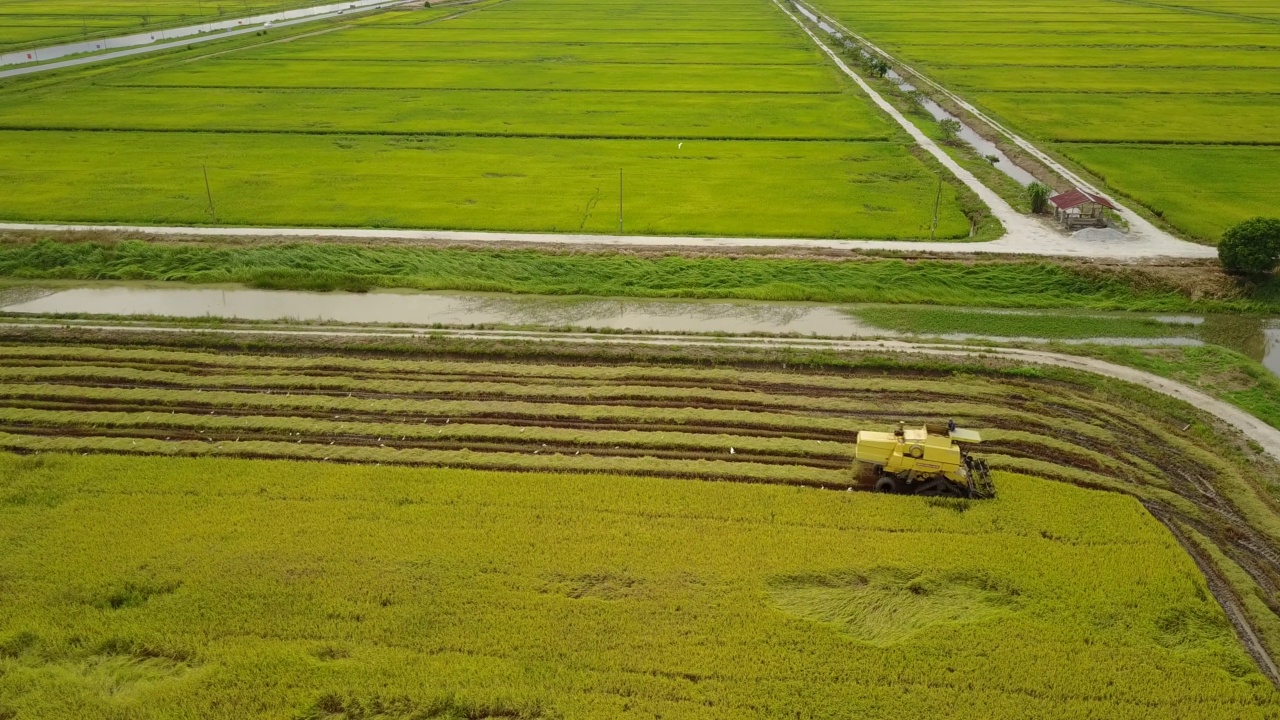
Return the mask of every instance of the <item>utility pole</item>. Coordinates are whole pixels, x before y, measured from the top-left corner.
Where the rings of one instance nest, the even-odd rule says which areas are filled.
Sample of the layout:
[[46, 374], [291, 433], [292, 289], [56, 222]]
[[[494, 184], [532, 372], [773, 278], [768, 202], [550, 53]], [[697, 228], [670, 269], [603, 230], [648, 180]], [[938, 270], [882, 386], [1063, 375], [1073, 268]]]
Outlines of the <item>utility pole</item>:
[[619, 227], [618, 231], [619, 235], [623, 234], [623, 216], [624, 218], [623, 209], [623, 169], [620, 168], [619, 175]]
[[930, 240], [934, 240], [939, 219], [940, 204], [942, 188], [942, 180], [940, 176], [938, 182], [938, 187], [935, 201], [935, 205], [932, 222]]
[[209, 208], [213, 224], [217, 224], [217, 217], [207, 172], [207, 166], [202, 165], [202, 171], [203, 171]]

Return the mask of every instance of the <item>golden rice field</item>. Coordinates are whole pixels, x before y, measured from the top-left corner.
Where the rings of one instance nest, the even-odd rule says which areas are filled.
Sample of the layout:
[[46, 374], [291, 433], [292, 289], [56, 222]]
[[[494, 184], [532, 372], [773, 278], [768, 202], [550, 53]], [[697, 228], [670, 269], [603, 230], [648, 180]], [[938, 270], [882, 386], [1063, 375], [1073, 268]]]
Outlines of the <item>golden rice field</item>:
[[[627, 717], [1267, 718], [1280, 710], [1280, 695], [1254, 659], [1279, 643], [1274, 467], [1191, 409], [1121, 384], [1069, 373], [872, 356], [813, 357], [744, 351], [568, 347], [427, 339], [419, 342], [224, 340], [196, 336], [142, 341], [84, 331], [73, 336], [8, 329], [0, 344], [0, 717], [560, 718]], [[998, 499], [968, 502], [863, 493], [849, 456], [856, 430], [949, 419], [984, 431], [981, 453], [997, 471]], [[1240, 621], [1261, 640], [1248, 647], [1237, 636]]]

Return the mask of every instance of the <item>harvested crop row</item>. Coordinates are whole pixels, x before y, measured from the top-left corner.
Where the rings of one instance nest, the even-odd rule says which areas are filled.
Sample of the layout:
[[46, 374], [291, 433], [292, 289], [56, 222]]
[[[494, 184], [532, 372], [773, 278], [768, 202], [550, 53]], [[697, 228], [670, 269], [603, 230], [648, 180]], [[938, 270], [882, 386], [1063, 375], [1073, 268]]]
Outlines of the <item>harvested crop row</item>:
[[701, 435], [673, 432], [620, 431], [603, 429], [587, 431], [536, 426], [454, 423], [439, 425], [324, 420], [298, 417], [74, 411], [0, 408], [0, 423], [42, 428], [54, 434], [70, 428], [102, 429], [107, 428], [148, 430], [153, 435], [180, 430], [215, 433], [258, 432], [314, 437], [376, 438], [424, 440], [458, 443], [487, 442], [518, 443], [534, 446], [544, 444], [585, 447], [621, 447], [652, 450], [683, 449], [728, 453], [731, 447], [737, 452], [757, 453], [804, 458], [839, 459], [849, 463], [853, 447], [847, 443], [738, 435]]
[[198, 457], [213, 456], [299, 459], [516, 471], [599, 473], [640, 476], [656, 476], [791, 484], [844, 489], [853, 485], [848, 472], [793, 466], [782, 466], [701, 459], [666, 460], [652, 457], [639, 458], [559, 455], [540, 457], [519, 453], [452, 450], [401, 449], [382, 447], [329, 446], [263, 440], [221, 443], [179, 440], [171, 441], [98, 436], [78, 437], [43, 437], [0, 432], [0, 449], [23, 452], [96, 452]]
[[[567, 380], [627, 382], [697, 383], [701, 387], [722, 385], [733, 386], [792, 387], [803, 390], [818, 388], [842, 391], [893, 389], [921, 390], [943, 392], [955, 385], [947, 379], [885, 377], [878, 372], [871, 377], [817, 373], [774, 372], [741, 368], [705, 368], [676, 366], [555, 364], [543, 362], [513, 362], [379, 359], [334, 355], [273, 355], [212, 353], [124, 348], [0, 345], [0, 363], [40, 359], [55, 362], [57, 366], [130, 364], [141, 369], [168, 369], [193, 373], [219, 371], [260, 373], [272, 370], [296, 377], [335, 372], [363, 377], [502, 378], [513, 380]], [[972, 393], [1007, 394], [1007, 383], [983, 383], [977, 378], [969, 379]]]

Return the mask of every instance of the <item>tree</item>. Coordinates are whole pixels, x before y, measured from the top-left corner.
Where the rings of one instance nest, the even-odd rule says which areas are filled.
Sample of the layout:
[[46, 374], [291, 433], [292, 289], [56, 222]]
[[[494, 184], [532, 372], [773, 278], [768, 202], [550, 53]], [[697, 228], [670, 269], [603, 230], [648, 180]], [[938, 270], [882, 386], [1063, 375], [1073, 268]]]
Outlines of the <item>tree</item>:
[[962, 126], [960, 122], [953, 118], [944, 118], [938, 122], [941, 129], [942, 141], [949, 144], [953, 143], [958, 139]]
[[1227, 230], [1218, 246], [1219, 258], [1223, 267], [1229, 271], [1246, 274], [1261, 274], [1270, 273], [1280, 261], [1280, 219], [1261, 217], [1257, 217], [1243, 221]]
[[1032, 213], [1039, 214], [1046, 212], [1048, 208], [1048, 203], [1051, 193], [1051, 189], [1045, 184], [1038, 182], [1033, 182], [1025, 188], [1030, 202]]

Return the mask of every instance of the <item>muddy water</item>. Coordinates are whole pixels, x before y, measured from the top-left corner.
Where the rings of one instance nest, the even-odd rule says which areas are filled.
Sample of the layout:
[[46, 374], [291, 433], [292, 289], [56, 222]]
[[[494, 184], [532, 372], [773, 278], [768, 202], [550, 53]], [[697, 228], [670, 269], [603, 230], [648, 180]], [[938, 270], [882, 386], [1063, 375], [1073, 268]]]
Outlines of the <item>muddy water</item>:
[[[798, 335], [845, 338], [902, 336], [898, 333], [868, 324], [847, 312], [857, 306], [808, 303], [539, 297], [492, 294], [371, 292], [366, 294], [258, 290], [241, 288], [212, 289], [105, 285], [61, 290], [23, 288], [0, 293], [0, 312], [16, 314], [146, 316], [178, 318], [217, 318], [269, 321], [291, 320], [337, 323], [425, 326], [526, 326], [650, 332]], [[1273, 319], [1233, 316], [1156, 316], [1158, 320], [1189, 327], [1184, 336], [1153, 338], [1100, 337], [1060, 340], [1071, 345], [1088, 343], [1138, 346], [1219, 344], [1247, 354], [1280, 376], [1280, 326]], [[1045, 342], [1045, 338], [996, 336], [952, 333], [929, 335], [948, 341]], [[996, 312], [1053, 316], [1052, 311], [992, 310]]]
[[469, 294], [371, 292], [366, 294], [277, 291], [242, 289], [163, 289], [128, 287], [76, 288], [0, 306], [1, 311], [15, 313], [141, 315], [190, 318], [211, 317], [251, 320], [283, 320], [401, 324], [420, 326], [445, 325], [571, 326], [594, 329], [622, 329], [640, 331], [754, 333], [847, 336], [874, 334], [875, 330], [831, 306], [796, 303], [689, 302], [654, 300], [558, 298]]
[[[960, 123], [959, 139], [970, 146], [981, 155], [991, 161], [994, 167], [1016, 181], [1024, 187], [1037, 180], [1033, 175], [1016, 164], [996, 145], [982, 136], [958, 118], [928, 98], [922, 98], [921, 105], [934, 119], [939, 121], [950, 119]], [[796, 10], [818, 25], [818, 27], [847, 48], [858, 52], [865, 56], [869, 56], [860, 46], [845, 39], [841, 33], [806, 8], [799, 5], [792, 5]], [[917, 89], [909, 83], [895, 71], [891, 70], [886, 75], [900, 90], [910, 93]]]

